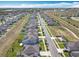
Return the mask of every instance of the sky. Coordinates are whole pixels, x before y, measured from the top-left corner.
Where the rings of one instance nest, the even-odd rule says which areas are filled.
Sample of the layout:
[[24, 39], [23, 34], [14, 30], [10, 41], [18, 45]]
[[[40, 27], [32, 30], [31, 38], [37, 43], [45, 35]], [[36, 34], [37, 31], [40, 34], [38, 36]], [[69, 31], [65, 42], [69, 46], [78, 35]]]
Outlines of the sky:
[[79, 1], [0, 1], [0, 8], [79, 8]]

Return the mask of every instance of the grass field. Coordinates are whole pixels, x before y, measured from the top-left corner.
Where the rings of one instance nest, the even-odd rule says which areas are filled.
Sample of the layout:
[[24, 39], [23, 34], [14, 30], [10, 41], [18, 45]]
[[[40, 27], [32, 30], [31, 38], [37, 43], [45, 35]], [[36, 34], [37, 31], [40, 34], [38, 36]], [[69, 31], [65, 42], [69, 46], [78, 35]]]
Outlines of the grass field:
[[74, 20], [70, 19], [62, 19], [68, 22], [70, 24], [78, 28], [79, 28], [79, 21]]
[[69, 52], [64, 52], [65, 56], [68, 57], [69, 57]]
[[54, 26], [49, 26], [49, 30], [50, 29], [52, 34], [55, 36], [62, 36], [62, 35], [67, 38], [68, 41], [73, 41], [77, 39], [69, 32], [63, 28], [62, 27]]
[[54, 20], [58, 21], [60, 24], [61, 25], [67, 28], [73, 32], [79, 37], [79, 30], [74, 26], [70, 24], [64, 20], [60, 17], [56, 16], [51, 13], [47, 13], [47, 15], [48, 15], [52, 18], [54, 18]]
[[22, 48], [23, 47], [19, 45], [22, 40], [23, 40], [24, 36], [25, 35], [20, 34], [19, 35], [16, 40], [12, 45], [8, 51], [7, 50], [6, 56], [10, 57], [14, 57], [18, 54], [16, 53], [19, 52]]
[[39, 42], [39, 45], [40, 51], [45, 51], [44, 44], [42, 40]]
[[60, 47], [60, 48], [64, 48], [64, 42], [59, 40], [60, 39], [56, 39], [57, 42]]

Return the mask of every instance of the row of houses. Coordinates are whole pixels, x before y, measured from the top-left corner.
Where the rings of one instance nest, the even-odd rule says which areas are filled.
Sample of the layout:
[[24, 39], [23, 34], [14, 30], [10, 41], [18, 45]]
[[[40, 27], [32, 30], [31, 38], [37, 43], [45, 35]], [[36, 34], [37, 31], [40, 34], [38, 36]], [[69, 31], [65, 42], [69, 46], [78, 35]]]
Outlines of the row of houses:
[[16, 15], [16, 18], [15, 16], [11, 19], [10, 19], [3, 24], [0, 25], [0, 35], [4, 34], [2, 33], [8, 30], [7, 29], [11, 26], [9, 25], [11, 25], [19, 20], [23, 15], [24, 14], [19, 14], [21, 15]]
[[48, 24], [49, 25], [53, 25], [53, 21], [50, 17], [49, 19], [49, 16], [45, 16], [45, 20]]
[[39, 52], [39, 48], [38, 41], [39, 43], [38, 34], [37, 27], [38, 25], [35, 19], [35, 16], [37, 15], [33, 15], [31, 16], [26, 28], [27, 32], [27, 36], [26, 34], [25, 37], [23, 41], [22, 40], [23, 49], [20, 54], [20, 56], [26, 57], [30, 56], [31, 57], [36, 57], [40, 56]]
[[59, 25], [58, 22], [57, 22], [52, 18], [51, 18], [45, 14], [41, 14], [42, 16], [49, 26], [55, 25]]

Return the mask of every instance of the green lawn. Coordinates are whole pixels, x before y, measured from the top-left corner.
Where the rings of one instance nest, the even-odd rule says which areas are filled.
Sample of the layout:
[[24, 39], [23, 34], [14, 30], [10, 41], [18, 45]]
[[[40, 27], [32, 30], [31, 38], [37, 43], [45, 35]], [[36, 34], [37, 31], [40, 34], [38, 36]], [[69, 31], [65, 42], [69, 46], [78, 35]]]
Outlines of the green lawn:
[[38, 32], [41, 32], [40, 27], [38, 27]]
[[17, 55], [17, 51], [18, 52], [23, 48], [19, 45], [20, 43], [24, 37], [24, 35], [20, 34], [17, 38], [15, 42], [12, 44], [11, 48], [7, 51], [6, 56], [11, 57], [15, 57]]
[[64, 42], [59, 41], [59, 39], [56, 39], [57, 42], [60, 47], [60, 48], [64, 48]]
[[40, 33], [38, 33], [38, 36], [42, 36], [42, 34]]
[[64, 52], [65, 56], [68, 57], [69, 57], [69, 52]]
[[40, 51], [45, 51], [44, 44], [42, 40], [39, 42], [39, 45]]
[[60, 47], [60, 48], [64, 48], [64, 46], [63, 42], [59, 42], [61, 43], [58, 43]]

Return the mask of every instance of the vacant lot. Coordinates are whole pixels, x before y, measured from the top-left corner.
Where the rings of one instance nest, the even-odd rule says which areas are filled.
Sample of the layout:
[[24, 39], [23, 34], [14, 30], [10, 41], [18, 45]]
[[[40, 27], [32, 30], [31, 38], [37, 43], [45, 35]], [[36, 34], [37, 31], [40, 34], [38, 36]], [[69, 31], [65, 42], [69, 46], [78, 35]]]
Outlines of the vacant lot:
[[79, 21], [74, 20], [70, 19], [62, 19], [68, 22], [70, 24], [78, 28], [79, 28]]
[[62, 27], [54, 26], [49, 26], [49, 30], [50, 29], [52, 34], [55, 36], [60, 36], [64, 35], [64, 37], [66, 37], [69, 41], [73, 41], [77, 39], [69, 32], [63, 28]]
[[51, 13], [47, 13], [47, 16], [48, 14], [51, 18], [55, 18], [53, 19], [57, 21], [61, 24], [59, 25], [66, 27], [73, 32], [79, 37], [79, 29], [72, 25], [67, 22], [61, 18], [56, 16]]

